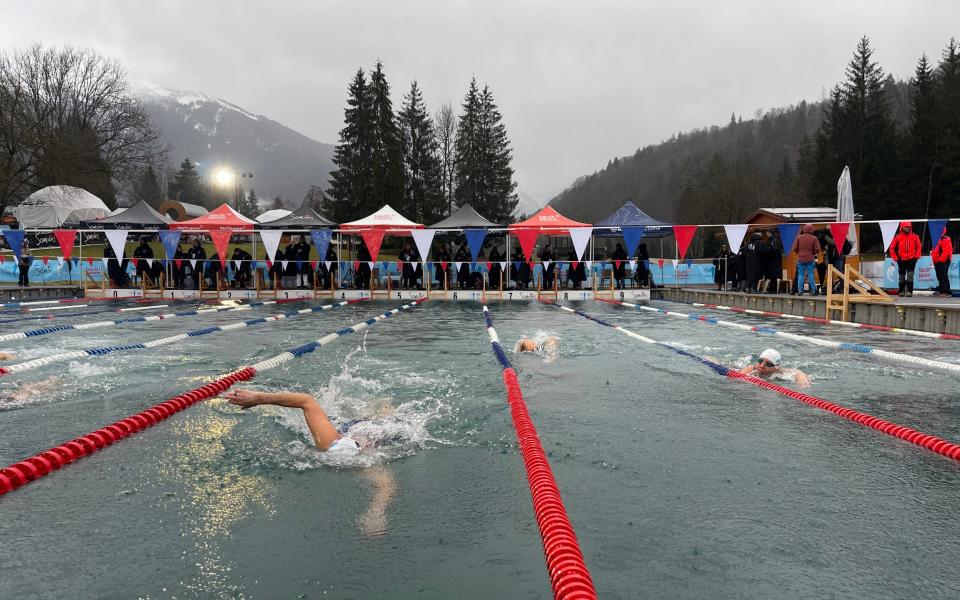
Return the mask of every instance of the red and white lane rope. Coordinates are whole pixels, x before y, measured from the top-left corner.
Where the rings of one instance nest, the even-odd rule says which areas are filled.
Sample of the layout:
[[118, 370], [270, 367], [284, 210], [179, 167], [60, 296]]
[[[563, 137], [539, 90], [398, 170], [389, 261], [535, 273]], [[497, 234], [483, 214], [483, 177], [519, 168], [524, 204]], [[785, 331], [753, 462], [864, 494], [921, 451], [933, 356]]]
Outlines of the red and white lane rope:
[[527, 474], [535, 516], [540, 532], [552, 588], [556, 599], [596, 599], [597, 595], [573, 529], [567, 517], [560, 493], [534, 425], [529, 416], [515, 372], [499, 341], [489, 310], [484, 305], [483, 314], [493, 350], [503, 369], [502, 374], [513, 421]]
[[22, 372], [57, 362], [105, 355], [136, 350], [144, 350], [160, 346], [183, 341], [193, 337], [197, 337], [224, 332], [274, 322], [307, 314], [316, 313], [366, 300], [356, 299], [310, 308], [258, 318], [250, 319], [226, 325], [208, 327], [176, 335], [140, 343], [115, 346], [99, 347], [59, 353], [5, 366], [0, 368], [0, 376]]
[[930, 359], [877, 349], [866, 345], [835, 341], [785, 332], [767, 327], [753, 326], [718, 319], [704, 315], [690, 315], [683, 313], [620, 301], [613, 300], [597, 299], [599, 301], [633, 308], [657, 314], [698, 322], [734, 328], [752, 333], [764, 335], [771, 335], [824, 347], [836, 349], [853, 351], [893, 361], [942, 370], [953, 373], [960, 374], [960, 365], [943, 361]]
[[940, 333], [886, 326], [843, 321], [807, 316], [795, 315], [771, 311], [766, 311], [721, 305], [698, 303], [688, 303], [694, 307], [767, 317], [791, 319], [825, 325], [836, 325], [854, 328], [859, 328], [892, 333], [897, 333], [933, 339], [960, 341], [960, 335], [947, 333]]
[[388, 311], [350, 327], [341, 329], [324, 337], [266, 360], [224, 375], [205, 385], [174, 397], [134, 415], [25, 459], [0, 470], [0, 497], [34, 480], [131, 435], [150, 427], [191, 406], [221, 393], [237, 382], [251, 379], [261, 372], [274, 368], [328, 344], [341, 337], [365, 329], [378, 322], [426, 301], [419, 300]]
[[925, 434], [911, 428], [898, 425], [852, 409], [846, 408], [829, 401], [775, 384], [763, 379], [743, 374], [736, 370], [724, 366], [676, 347], [668, 343], [658, 341], [635, 333], [589, 314], [554, 303], [548, 303], [552, 306], [587, 319], [649, 344], [660, 346], [697, 361], [713, 370], [717, 374], [767, 389], [837, 415], [859, 424], [923, 447], [929, 450], [956, 460], [960, 460], [960, 445], [929, 434]]

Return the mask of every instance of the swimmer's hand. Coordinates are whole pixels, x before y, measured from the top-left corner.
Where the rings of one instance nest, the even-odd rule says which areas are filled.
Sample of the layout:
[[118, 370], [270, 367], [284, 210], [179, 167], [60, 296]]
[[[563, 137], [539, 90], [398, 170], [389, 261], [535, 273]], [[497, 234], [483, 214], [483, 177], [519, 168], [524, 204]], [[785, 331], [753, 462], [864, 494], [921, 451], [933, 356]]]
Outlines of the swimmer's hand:
[[794, 371], [794, 381], [798, 387], [802, 388], [806, 388], [810, 387], [810, 381], [808, 376], [804, 372], [800, 371]]
[[245, 410], [263, 403], [260, 393], [254, 391], [234, 388], [221, 395], [232, 404], [240, 407]]

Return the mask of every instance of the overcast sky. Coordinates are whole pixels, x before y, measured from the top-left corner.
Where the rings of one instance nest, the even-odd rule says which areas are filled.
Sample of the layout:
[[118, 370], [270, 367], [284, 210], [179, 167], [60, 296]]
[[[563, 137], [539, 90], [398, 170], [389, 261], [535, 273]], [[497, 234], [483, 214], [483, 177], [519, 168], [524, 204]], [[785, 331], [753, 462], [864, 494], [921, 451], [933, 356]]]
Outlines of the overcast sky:
[[415, 77], [432, 112], [443, 102], [461, 103], [471, 75], [491, 87], [512, 139], [516, 177], [522, 192], [543, 201], [568, 186], [577, 177], [604, 167], [610, 158], [633, 153], [640, 146], [660, 142], [678, 131], [726, 123], [732, 111], [748, 119], [758, 109], [818, 99], [839, 80], [861, 34], [870, 37], [880, 65], [899, 78], [909, 77], [922, 51], [936, 59], [951, 36], [960, 37], [960, 1], [745, 1], [735, 2], [551, 0], [542, 2], [366, 1], [212, 1], [30, 0], [4, 3], [0, 25], [0, 45], [19, 48], [36, 42], [91, 47], [120, 60], [132, 79], [174, 89], [203, 91], [278, 121], [323, 142], [336, 143], [343, 116], [347, 85], [358, 66], [368, 69], [381, 58], [397, 104]]

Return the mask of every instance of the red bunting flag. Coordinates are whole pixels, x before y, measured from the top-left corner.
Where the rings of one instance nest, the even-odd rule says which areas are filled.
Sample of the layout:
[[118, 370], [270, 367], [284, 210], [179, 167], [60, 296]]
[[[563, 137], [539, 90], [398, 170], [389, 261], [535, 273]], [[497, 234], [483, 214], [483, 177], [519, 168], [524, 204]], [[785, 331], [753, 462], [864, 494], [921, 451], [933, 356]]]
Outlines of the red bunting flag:
[[615, 266], [615, 268], [619, 269], [623, 261], [618, 259], [613, 261]]
[[311, 268], [314, 270], [316, 270], [318, 265], [318, 261], [316, 260], [312, 260], [310, 264], [311, 264]]
[[829, 225], [833, 238], [838, 248], [842, 249], [844, 242], [847, 237], [850, 225], [850, 222], [836, 222]]
[[93, 257], [88, 256], [87, 259], [88, 264], [91, 268], [93, 265], [93, 261], [94, 261]]
[[354, 272], [357, 272], [359, 270], [360, 262], [355, 260], [354, 262], [353, 260], [353, 266]]
[[72, 229], [58, 229], [53, 232], [59, 244], [63, 257], [68, 261], [71, 257], [76, 237], [77, 231]]
[[444, 271], [448, 270], [447, 269], [447, 264], [449, 264], [445, 261], [440, 261], [441, 270]]
[[218, 230], [214, 231], [210, 231], [209, 234], [217, 251], [222, 268], [226, 269], [226, 254], [228, 250], [231, 234], [231, 230]]
[[6, 262], [5, 261], [5, 257], [4, 255], [0, 255], [0, 263]]
[[361, 236], [370, 253], [371, 261], [376, 261], [377, 259], [384, 235], [385, 231], [378, 229], [373, 229], [369, 230], [361, 231]]
[[489, 274], [491, 266], [491, 262], [489, 261], [485, 262], [486, 270]]
[[181, 264], [182, 266], [183, 259], [174, 259], [174, 262], [175, 264], [178, 269], [181, 268]]
[[673, 227], [678, 249], [679, 257], [684, 258], [687, 251], [697, 228], [697, 225], [674, 225]]
[[533, 249], [539, 236], [539, 230], [535, 229], [518, 229], [512, 233], [514, 233], [518, 240], [525, 258], [532, 262], [533, 258], [532, 255]]
[[664, 265], [664, 259], [658, 259], [657, 262], [659, 268], [662, 269]]
[[42, 259], [43, 262], [46, 266], [49, 262], [49, 256], [43, 256]]
[[571, 265], [573, 269], [577, 269], [579, 262], [577, 261], [571, 261]]
[[402, 274], [403, 265], [403, 261], [398, 260], [396, 263], [397, 268], [398, 272], [401, 272]]

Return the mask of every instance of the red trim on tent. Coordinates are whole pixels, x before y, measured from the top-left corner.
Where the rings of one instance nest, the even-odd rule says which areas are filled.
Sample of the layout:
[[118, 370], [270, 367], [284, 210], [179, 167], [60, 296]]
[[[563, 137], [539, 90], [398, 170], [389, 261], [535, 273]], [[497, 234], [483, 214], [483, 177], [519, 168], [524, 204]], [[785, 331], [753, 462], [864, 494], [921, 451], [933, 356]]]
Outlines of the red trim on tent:
[[171, 223], [168, 229], [179, 230], [192, 230], [215, 231], [219, 230], [232, 231], [239, 230], [250, 231], [254, 229], [255, 221], [249, 219], [238, 213], [227, 204], [223, 204], [214, 210], [200, 217], [186, 221]]

